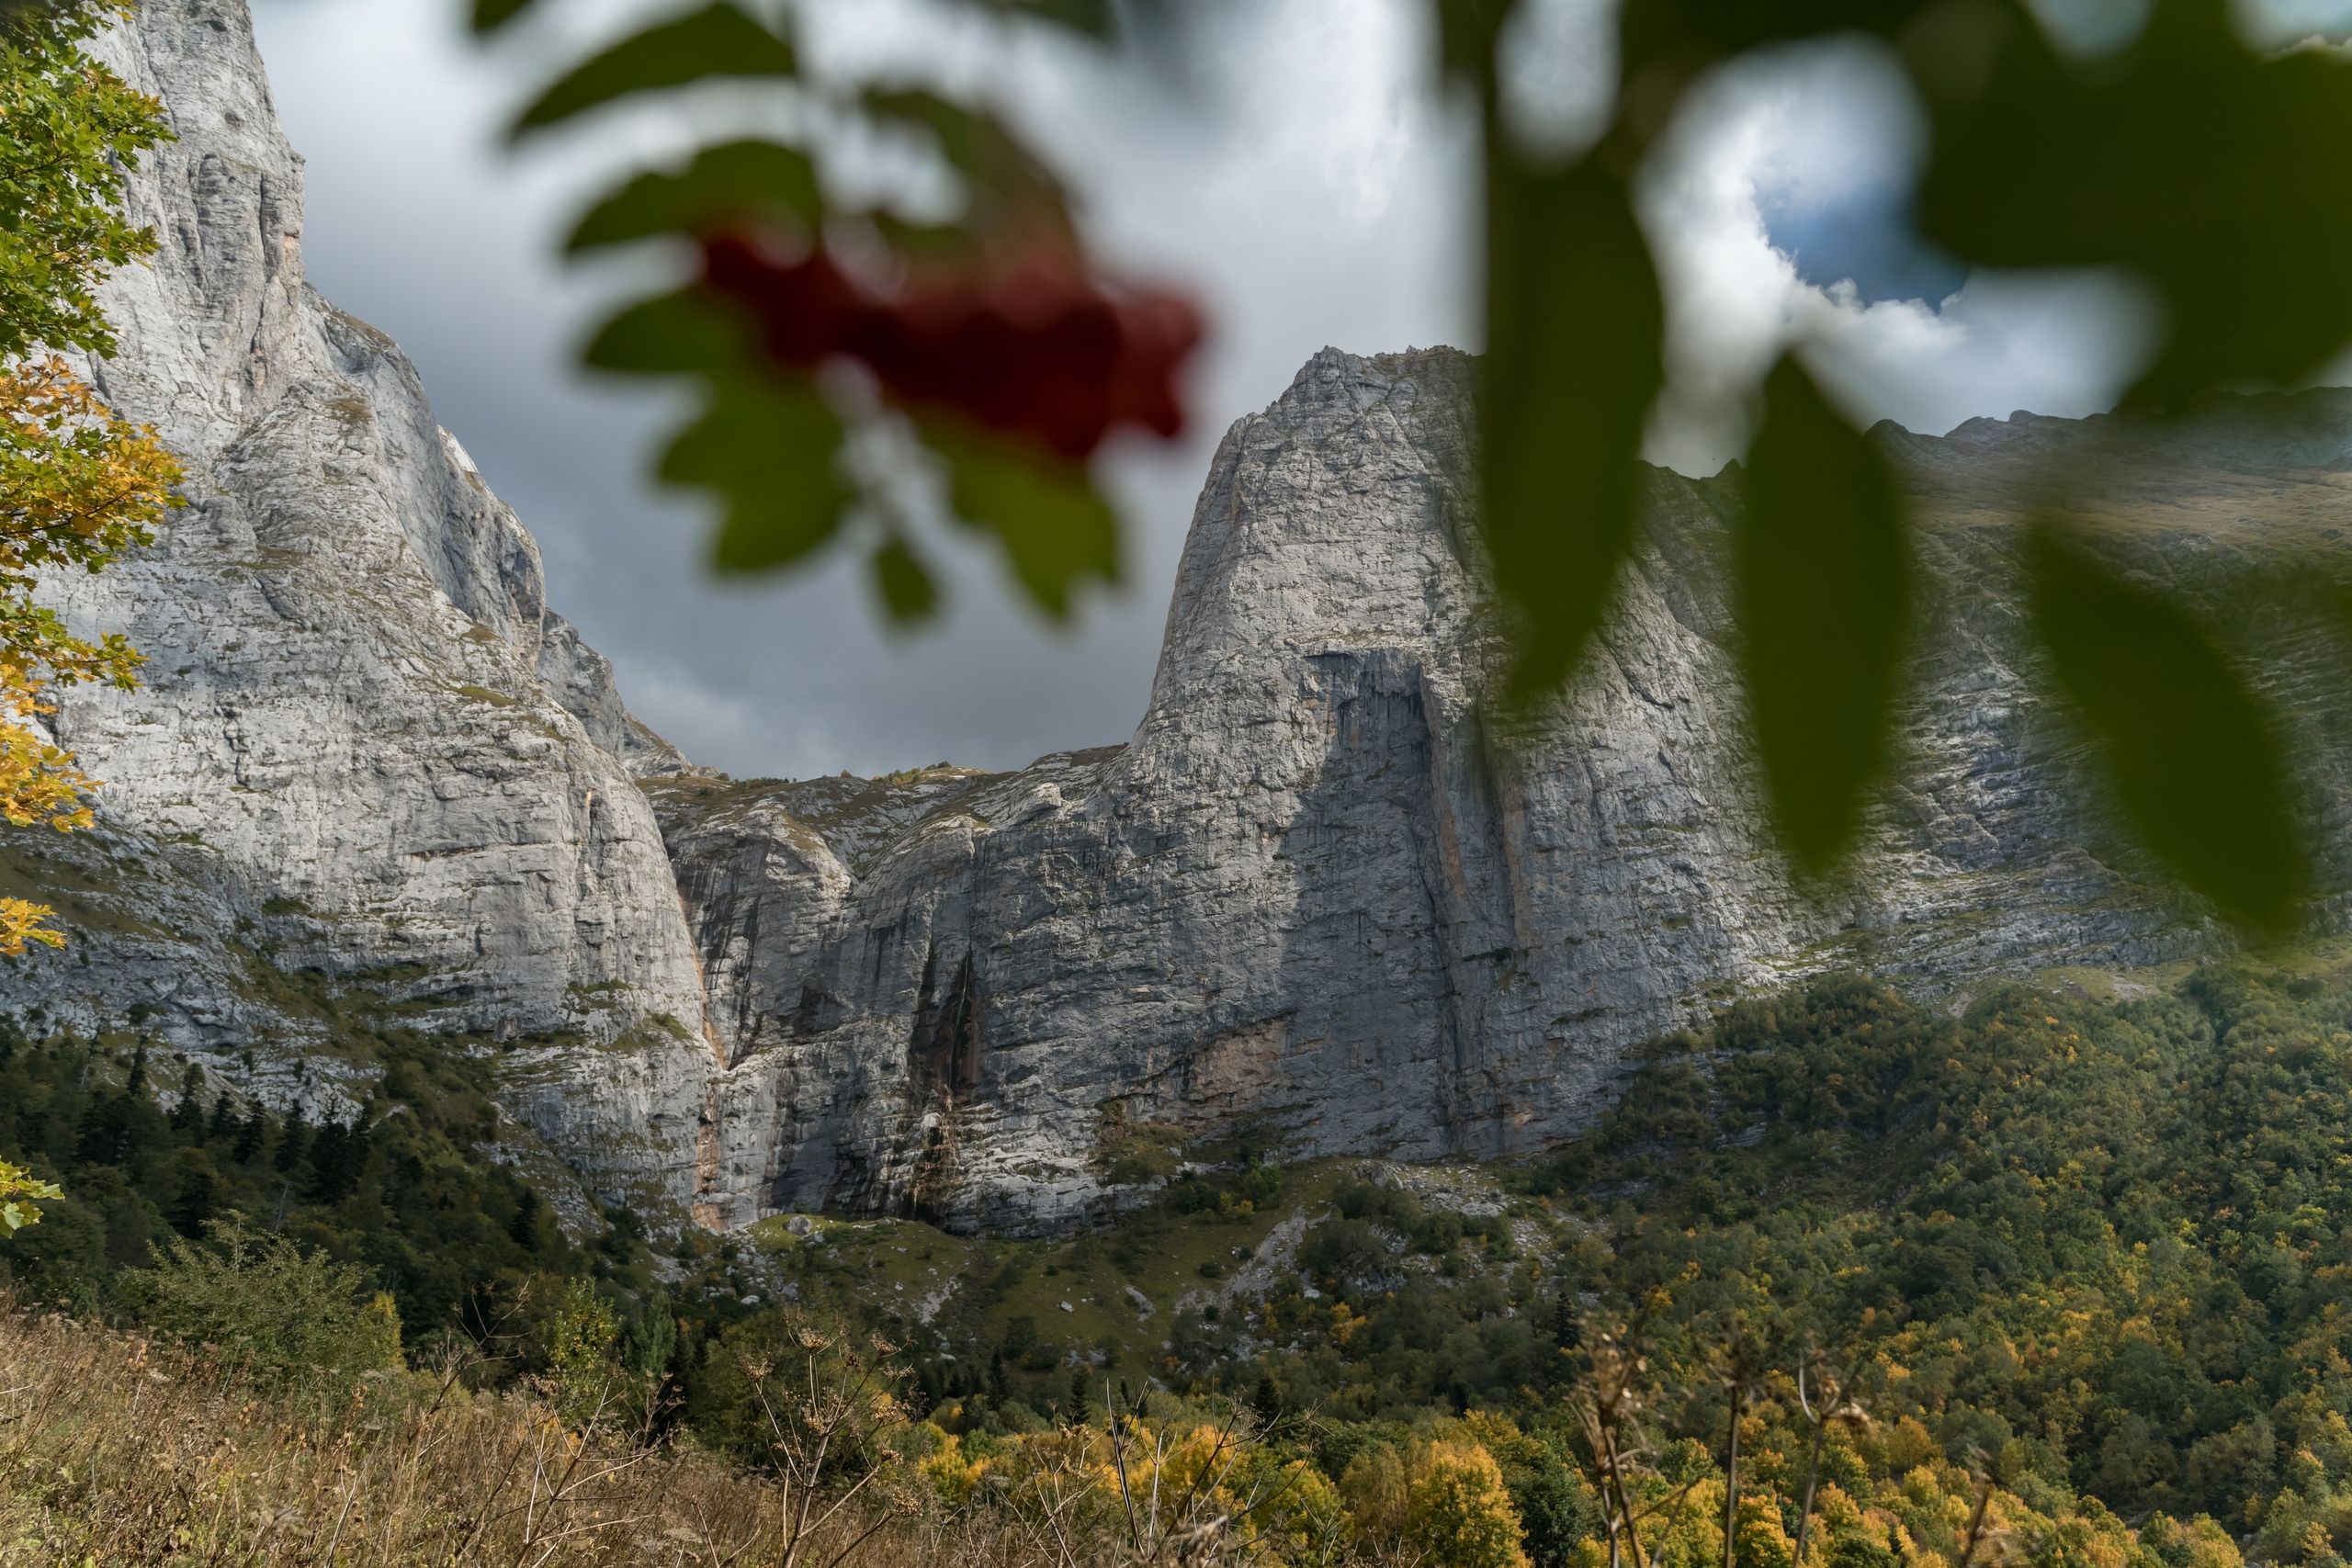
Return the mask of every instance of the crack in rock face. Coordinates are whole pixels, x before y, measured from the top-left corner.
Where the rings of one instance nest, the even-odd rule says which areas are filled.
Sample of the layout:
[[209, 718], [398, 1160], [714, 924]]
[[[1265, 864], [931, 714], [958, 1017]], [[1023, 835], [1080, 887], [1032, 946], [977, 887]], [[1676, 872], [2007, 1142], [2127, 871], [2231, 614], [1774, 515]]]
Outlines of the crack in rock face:
[[[2261, 638], [2271, 698], [2311, 714], [2346, 675], [2325, 626], [2245, 610], [2246, 586], [2341, 558], [2352, 394], [2227, 400], [2160, 444], [2103, 421], [1975, 421], [1939, 439], [1880, 428], [1912, 497], [1928, 583], [1897, 782], [1882, 792], [1851, 875], [1826, 893], [1793, 886], [1766, 830], [1733, 659], [1724, 563], [1737, 481], [1654, 473], [1612, 620], [1571, 695], [1508, 721], [1487, 700], [1498, 651], [1474, 525], [1474, 362], [1453, 350], [1314, 356], [1272, 406], [1232, 425], [1211, 465], [1179, 571], [1150, 700], [1127, 740], [996, 775], [943, 767], [873, 780], [737, 781], [692, 766], [627, 712], [608, 664], [547, 604], [537, 546], [446, 431], [398, 348], [302, 282], [300, 164], [283, 141], [238, 0], [151, 0], [103, 46], [119, 72], [166, 101], [181, 139], [144, 161], [128, 199], [163, 250], [108, 286], [123, 352], [91, 371], [125, 414], [155, 423], [188, 467], [191, 506], [137, 559], [47, 590], [77, 628], [122, 629], [151, 659], [141, 691], [66, 693], [57, 735], [106, 785], [100, 831], [55, 843], [0, 839], [0, 871], [59, 902], [75, 942], [8, 969], [9, 1005], [85, 1024], [126, 1016], [279, 1101], [334, 1091], [324, 1053], [337, 1009], [372, 1009], [495, 1060], [513, 1132], [560, 1155], [597, 1196], [722, 1227], [815, 1208], [922, 1215], [954, 1226], [1042, 1231], [1131, 1201], [1187, 1150], [1237, 1136], [1278, 1157], [1496, 1158], [1573, 1138], [1611, 1101], [1638, 1046], [1742, 996], [1836, 967], [1864, 967], [1928, 993], [2052, 964], [2135, 967], [2208, 950], [2220, 940], [2110, 829], [2080, 738], [2049, 702], [2022, 634], [2014, 522], [2052, 452], [2102, 466], [2086, 520], [2111, 526], [2121, 560]], [[2335, 726], [2301, 725], [2299, 764], [2340, 908], [2352, 767]]]

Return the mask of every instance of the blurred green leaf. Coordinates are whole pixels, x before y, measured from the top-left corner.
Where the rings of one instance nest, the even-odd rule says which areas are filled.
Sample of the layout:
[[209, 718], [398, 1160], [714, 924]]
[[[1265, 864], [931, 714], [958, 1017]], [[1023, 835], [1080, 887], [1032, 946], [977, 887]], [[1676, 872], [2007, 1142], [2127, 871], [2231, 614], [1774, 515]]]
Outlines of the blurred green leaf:
[[475, 33], [487, 33], [500, 28], [514, 19], [533, 4], [533, 0], [472, 0], [470, 10], [470, 25]]
[[713, 565], [721, 572], [756, 572], [798, 561], [834, 536], [853, 496], [837, 473], [836, 459], [844, 434], [841, 420], [810, 386], [748, 372], [714, 378], [705, 412], [675, 437], [660, 460], [656, 474], [666, 484], [716, 491], [721, 503], [722, 521], [713, 551]]
[[1480, 84], [1490, 83], [1495, 73], [1497, 40], [1519, 0], [1431, 0], [1442, 70]]
[[2143, 34], [2118, 56], [2081, 62], [2060, 56], [2036, 28], [2011, 28], [1981, 91], [1930, 97], [1936, 141], [1919, 197], [1926, 234], [1965, 260], [2000, 266], [2120, 265], [2142, 275], [2160, 294], [2167, 322], [2162, 351], [2133, 390], [2131, 401], [2170, 408], [2208, 389], [2251, 379], [2290, 384], [2320, 370], [2352, 336], [2352, 289], [2344, 287], [2343, 264], [2352, 242], [2352, 62], [2321, 49], [2267, 56], [2249, 48], [2234, 29], [2227, 0], [2161, 0]]
[[928, 131], [945, 161], [965, 178], [971, 204], [970, 227], [980, 230], [1048, 227], [1058, 233], [1069, 229], [1067, 194], [1058, 179], [998, 118], [983, 109], [965, 107], [922, 88], [868, 89], [859, 100], [870, 117]]
[[1839, 33], [1860, 32], [1893, 37], [1936, 0], [1626, 0], [1620, 14], [1620, 38], [1628, 71], [1637, 71], [1653, 60], [1679, 57], [1695, 66], [1720, 56], [1765, 46]]
[[911, 220], [888, 211], [878, 211], [868, 215], [876, 231], [899, 259], [914, 264], [937, 264], [966, 261], [977, 252], [978, 241], [970, 230], [958, 223], [933, 223]]
[[877, 592], [890, 619], [901, 625], [910, 625], [929, 618], [936, 609], [939, 597], [935, 581], [911, 548], [901, 539], [893, 536], [876, 549], [870, 562]]
[[1088, 579], [1113, 584], [1119, 577], [1119, 537], [1115, 516], [1083, 468], [936, 419], [923, 423], [923, 438], [948, 465], [949, 502], [959, 522], [997, 537], [1017, 581], [1038, 606], [1056, 621], [1068, 618], [1075, 588]]
[[692, 287], [630, 303], [606, 321], [582, 350], [582, 363], [589, 367], [618, 374], [712, 374], [743, 365], [755, 343], [754, 329], [723, 300], [700, 288]]
[[1116, 14], [1112, 0], [965, 0], [966, 4], [980, 6], [990, 10], [1046, 22], [1098, 39], [1109, 38], [1116, 29]]
[[824, 202], [813, 164], [805, 152], [770, 141], [745, 139], [703, 149], [683, 169], [640, 173], [596, 202], [578, 221], [565, 243], [571, 254], [664, 235], [696, 236], [730, 223], [787, 221], [805, 232], [815, 231], [824, 214]]
[[639, 93], [672, 88], [711, 78], [794, 77], [798, 66], [791, 44], [734, 5], [721, 1], [654, 26], [610, 46], [556, 81], [519, 117], [512, 130], [517, 136]]
[[2030, 547], [2032, 615], [2053, 674], [2098, 740], [2124, 811], [2152, 849], [2195, 889], [2240, 923], [2276, 931], [2291, 921], [2307, 871], [2305, 849], [2294, 822], [2288, 770], [2275, 724], [2243, 680], [2188, 614], [2146, 588], [2125, 581], [2047, 521], [2036, 525]]
[[1742, 517], [1736, 538], [1743, 668], [1775, 822], [1793, 862], [1810, 873], [1826, 872], [1849, 844], [1860, 822], [1865, 790], [1884, 763], [1899, 671], [1899, 648], [1908, 604], [1909, 555], [1895, 479], [1881, 449], [1832, 407], [1792, 354], [1783, 357], [1766, 381], [1764, 420], [1750, 450]]
[[1486, 380], [1482, 404], [1482, 520], [1498, 590], [1519, 615], [1519, 660], [1510, 684], [1515, 700], [1525, 701], [1564, 682], [1600, 625], [1634, 533], [1643, 431], [1663, 378], [1663, 302], [1650, 254], [1623, 182], [1592, 164], [1540, 172], [1490, 148]]

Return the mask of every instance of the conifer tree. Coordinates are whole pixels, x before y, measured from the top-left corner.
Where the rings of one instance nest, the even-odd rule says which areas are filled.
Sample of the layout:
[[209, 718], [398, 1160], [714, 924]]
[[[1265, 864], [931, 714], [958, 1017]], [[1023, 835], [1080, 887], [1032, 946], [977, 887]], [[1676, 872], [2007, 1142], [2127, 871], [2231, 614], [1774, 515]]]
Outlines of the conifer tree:
[[129, 1155], [131, 1136], [130, 1117], [132, 1100], [125, 1094], [108, 1094], [95, 1099], [85, 1111], [77, 1127], [75, 1159], [81, 1165], [122, 1165]]
[[666, 1293], [658, 1293], [628, 1319], [622, 1338], [621, 1359], [624, 1368], [634, 1377], [649, 1385], [679, 1381], [681, 1337], [671, 1301]]
[[542, 1201], [529, 1187], [520, 1189], [507, 1228], [510, 1238], [526, 1252], [536, 1253], [539, 1248], [543, 1236], [541, 1219]]
[[1261, 1421], [1271, 1424], [1282, 1416], [1282, 1405], [1279, 1392], [1271, 1372], [1261, 1371], [1250, 1401], [1252, 1410]]
[[191, 1061], [185, 1063], [178, 1080], [178, 1095], [165, 1119], [174, 1140], [182, 1143], [201, 1142], [206, 1118], [206, 1105], [202, 1093], [204, 1076], [200, 1066]]
[[268, 1121], [266, 1111], [258, 1104], [251, 1106], [238, 1124], [231, 1158], [239, 1165], [251, 1165], [259, 1159], [268, 1133]]
[[291, 1174], [308, 1155], [311, 1142], [310, 1130], [299, 1103], [288, 1111], [273, 1157], [273, 1166], [278, 1172]]
[[1566, 1352], [1575, 1352], [1582, 1348], [1582, 1326], [1577, 1309], [1577, 1293], [1566, 1277], [1563, 1275], [1558, 1280], [1554, 1303], [1552, 1335], [1555, 1348]]
[[333, 1201], [336, 1182], [343, 1166], [345, 1134], [344, 1123], [331, 1118], [321, 1123], [311, 1142], [309, 1152], [311, 1178], [307, 1195], [315, 1201]]
[[367, 1149], [365, 1134], [356, 1124], [330, 1120], [322, 1125], [309, 1153], [313, 1172], [309, 1195], [316, 1201], [333, 1203], [349, 1196], [356, 1188], [365, 1163]]
[[219, 1181], [209, 1158], [200, 1148], [182, 1149], [175, 1166], [177, 1190], [165, 1218], [179, 1235], [192, 1238], [201, 1237], [214, 1215], [219, 1197]]

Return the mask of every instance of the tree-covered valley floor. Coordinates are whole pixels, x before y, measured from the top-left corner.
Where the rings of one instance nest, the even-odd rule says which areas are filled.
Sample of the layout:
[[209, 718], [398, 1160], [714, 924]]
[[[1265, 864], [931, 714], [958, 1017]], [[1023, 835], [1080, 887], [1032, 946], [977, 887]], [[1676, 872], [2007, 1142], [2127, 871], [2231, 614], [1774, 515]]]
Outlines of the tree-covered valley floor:
[[[331, 1517], [392, 1520], [400, 1443], [462, 1404], [475, 1440], [530, 1472], [535, 1440], [670, 1477], [625, 1507], [633, 1480], [515, 1561], [713, 1561], [724, 1539], [778, 1561], [778, 1488], [855, 1495], [829, 1529], [877, 1527], [851, 1561], [1119, 1562], [1172, 1533], [1236, 1561], [1607, 1563], [1612, 1521], [1627, 1564], [1722, 1563], [1727, 1512], [1738, 1563], [1856, 1568], [2016, 1562], [2221, 1568], [2242, 1559], [2337, 1568], [2352, 1546], [2352, 967], [2337, 949], [2104, 987], [2021, 984], [1932, 1009], [1854, 979], [1733, 1008], [1705, 1032], [1657, 1042], [1591, 1137], [1538, 1160], [1480, 1168], [1291, 1164], [1244, 1128], [1204, 1145], [1107, 1118], [1102, 1159], [1152, 1197], [1114, 1224], [1056, 1240], [958, 1237], [915, 1221], [778, 1215], [732, 1237], [653, 1235], [619, 1210], [565, 1224], [514, 1168], [481, 1154], [497, 1137], [482, 1061], [391, 1028], [348, 1031], [383, 1076], [356, 1123], [316, 1128], [256, 1111], [126, 1033], [92, 1041], [18, 1026], [0, 1040], [0, 1154], [65, 1189], [38, 1225], [0, 1243], [10, 1304], [0, 1361], [0, 1562], [170, 1560], [211, 1561], [272, 1517], [317, 1561], [470, 1561], [449, 1521], [324, 1545]], [[178, 1422], [198, 1433], [236, 1410], [231, 1428], [120, 1472], [180, 1477], [143, 1503], [140, 1535], [91, 1503], [105, 1467]], [[153, 1348], [174, 1380], [65, 1401], [47, 1366], [128, 1364]], [[831, 1408], [841, 1435], [820, 1460], [797, 1445]]]

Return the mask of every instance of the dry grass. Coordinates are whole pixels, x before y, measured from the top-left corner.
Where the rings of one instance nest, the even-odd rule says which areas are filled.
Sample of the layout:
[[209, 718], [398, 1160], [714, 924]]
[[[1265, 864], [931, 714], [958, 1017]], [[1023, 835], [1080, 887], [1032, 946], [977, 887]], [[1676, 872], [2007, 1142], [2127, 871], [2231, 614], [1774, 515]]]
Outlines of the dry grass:
[[[1195, 1476], [1161, 1436], [1148, 1453], [1126, 1453], [1117, 1428], [1108, 1439], [1116, 1490], [1103, 1480], [1102, 1434], [1072, 1428], [1044, 1443], [1004, 1495], [952, 1509], [910, 1465], [895, 1462], [849, 1492], [817, 1495], [790, 1483], [820, 1475], [833, 1428], [821, 1420], [777, 1426], [780, 1476], [760, 1475], [681, 1443], [650, 1441], [611, 1409], [570, 1425], [545, 1400], [471, 1392], [457, 1366], [437, 1376], [398, 1371], [288, 1388], [256, 1383], [220, 1354], [16, 1309], [0, 1296], [0, 1565], [236, 1564], [241, 1568], [450, 1568], [618, 1564], [684, 1568], [1232, 1568], [1247, 1563], [1346, 1568], [1338, 1541], [1273, 1543], [1241, 1519], [1282, 1477], [1240, 1480], [1238, 1433], [1221, 1428]], [[1176, 1506], [1161, 1506], [1164, 1478], [1192, 1477]], [[1150, 1486], [1140, 1524], [1128, 1480]]]
[[[220, 1359], [49, 1316], [28, 1316], [0, 1306], [0, 1564], [326, 1564], [673, 1565], [773, 1564], [784, 1560], [779, 1490], [703, 1453], [570, 1428], [546, 1405], [526, 1398], [471, 1394], [456, 1375], [384, 1374], [346, 1388], [265, 1394]], [[1043, 1560], [1000, 1519], [872, 1511], [842, 1515], [792, 1559], [819, 1566], [842, 1559], [861, 1568], [1014, 1568]]]

